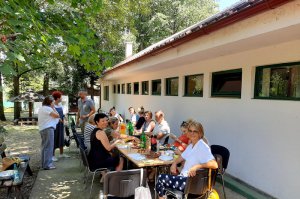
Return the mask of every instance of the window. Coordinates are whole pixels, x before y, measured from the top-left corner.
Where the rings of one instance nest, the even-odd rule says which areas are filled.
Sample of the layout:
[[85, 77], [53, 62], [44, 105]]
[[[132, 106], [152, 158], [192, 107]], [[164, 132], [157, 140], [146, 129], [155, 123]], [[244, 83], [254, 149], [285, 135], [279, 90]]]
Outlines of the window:
[[187, 96], [197, 96], [202, 97], [203, 95], [203, 75], [201, 74], [197, 74], [199, 75], [195, 75], [185, 76], [185, 90], [184, 95]]
[[120, 84], [118, 84], [117, 87], [117, 93], [120, 94]]
[[242, 73], [242, 69], [239, 69], [235, 70], [231, 70], [219, 72], [212, 73], [212, 89], [211, 96], [214, 97], [235, 97], [240, 98], [241, 96]]
[[113, 92], [115, 95], [116, 91], [116, 85], [113, 85]]
[[178, 96], [178, 85], [179, 79], [178, 77], [174, 77], [172, 78], [167, 78], [166, 81], [166, 95], [169, 96]]
[[139, 82], [135, 82], [134, 85], [134, 93], [135, 95], [139, 95]]
[[142, 95], [148, 95], [149, 93], [149, 82], [147, 81], [143, 81], [142, 84]]
[[131, 94], [131, 83], [127, 83], [127, 94]]
[[104, 100], [109, 101], [109, 86], [104, 86]]
[[256, 70], [256, 76], [254, 98], [278, 99], [295, 99], [300, 100], [300, 62], [297, 63], [287, 63], [274, 65], [257, 67]]
[[122, 84], [122, 94], [125, 94], [125, 84]]
[[157, 80], [152, 80], [152, 95], [161, 95], [161, 80], [159, 79]]

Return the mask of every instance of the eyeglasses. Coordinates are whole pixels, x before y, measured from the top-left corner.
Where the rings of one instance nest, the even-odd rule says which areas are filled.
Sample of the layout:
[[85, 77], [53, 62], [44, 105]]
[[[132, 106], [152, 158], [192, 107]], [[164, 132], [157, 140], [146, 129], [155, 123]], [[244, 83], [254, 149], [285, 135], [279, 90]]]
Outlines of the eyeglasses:
[[199, 131], [193, 130], [193, 131], [190, 129], [188, 129], [188, 133], [196, 133], [194, 134], [199, 133]]

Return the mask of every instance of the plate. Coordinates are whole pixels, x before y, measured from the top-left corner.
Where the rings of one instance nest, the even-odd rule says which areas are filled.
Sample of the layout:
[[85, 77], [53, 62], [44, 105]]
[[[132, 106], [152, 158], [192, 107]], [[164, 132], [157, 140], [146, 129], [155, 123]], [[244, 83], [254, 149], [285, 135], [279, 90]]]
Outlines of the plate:
[[0, 172], [0, 178], [1, 180], [12, 179], [14, 175], [14, 170], [8, 170]]
[[165, 161], [169, 161], [173, 160], [173, 157], [171, 156], [162, 155], [158, 157], [160, 158], [158, 159]]
[[131, 153], [133, 154], [128, 154], [128, 156], [135, 160], [139, 161], [142, 160], [146, 159], [147, 158], [143, 155], [136, 153]]
[[117, 146], [119, 147], [117, 148], [122, 149], [127, 149], [129, 147], [126, 145], [121, 145], [123, 144]]

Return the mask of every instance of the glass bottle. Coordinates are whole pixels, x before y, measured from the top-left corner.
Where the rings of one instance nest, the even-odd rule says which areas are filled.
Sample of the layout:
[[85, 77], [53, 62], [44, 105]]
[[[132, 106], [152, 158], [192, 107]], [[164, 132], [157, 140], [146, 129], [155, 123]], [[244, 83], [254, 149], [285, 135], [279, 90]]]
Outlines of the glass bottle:
[[17, 168], [17, 166], [18, 165], [14, 164], [14, 181], [15, 183], [20, 182], [20, 177], [19, 172]]

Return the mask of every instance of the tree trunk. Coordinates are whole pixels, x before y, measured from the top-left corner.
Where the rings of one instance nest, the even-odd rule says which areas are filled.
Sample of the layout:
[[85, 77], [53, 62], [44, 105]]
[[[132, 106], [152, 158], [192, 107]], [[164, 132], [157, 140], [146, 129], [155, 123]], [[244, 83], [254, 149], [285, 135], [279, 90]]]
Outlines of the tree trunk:
[[43, 88], [43, 94], [46, 98], [47, 95], [49, 95], [49, 74], [46, 73], [44, 77]]
[[3, 90], [2, 79], [2, 75], [0, 72], [0, 120], [2, 121], [6, 121], [5, 114], [4, 115], [4, 110], [3, 95]]
[[[19, 82], [20, 76], [14, 76], [13, 79], [13, 84], [14, 88], [13, 92], [13, 96], [18, 96], [20, 93], [20, 84]], [[14, 119], [16, 119], [20, 118], [21, 108], [21, 103], [19, 102], [14, 102]]]
[[91, 94], [90, 92], [91, 96], [91, 99], [94, 100], [94, 79], [92, 75], [90, 78], [90, 82], [91, 88], [90, 86], [91, 92]]
[[30, 117], [34, 116], [32, 115], [33, 109], [33, 102], [29, 101], [28, 105], [29, 103], [29, 117]]

